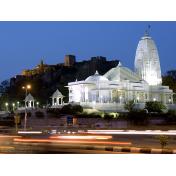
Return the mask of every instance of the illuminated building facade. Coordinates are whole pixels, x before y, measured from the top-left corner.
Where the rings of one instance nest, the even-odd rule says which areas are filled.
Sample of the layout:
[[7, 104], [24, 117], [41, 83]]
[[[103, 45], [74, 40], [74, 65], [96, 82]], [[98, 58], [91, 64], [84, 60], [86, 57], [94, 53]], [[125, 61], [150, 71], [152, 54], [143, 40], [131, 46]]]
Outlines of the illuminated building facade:
[[119, 111], [124, 109], [124, 103], [130, 100], [134, 100], [138, 108], [144, 108], [147, 101], [158, 101], [163, 103], [169, 107], [173, 104], [173, 91], [167, 86], [162, 86], [161, 72], [158, 52], [155, 44], [151, 37], [146, 33], [145, 36], [141, 38], [137, 47], [135, 59], [135, 71], [130, 70], [129, 68], [125, 67], [119, 62], [118, 66], [111, 69], [106, 73], [104, 75], [100, 75], [97, 71], [94, 75], [90, 76], [86, 79], [81, 81], [77, 81], [68, 83], [69, 93], [69, 103], [78, 103], [84, 107], [93, 108], [100, 110], [115, 111]]

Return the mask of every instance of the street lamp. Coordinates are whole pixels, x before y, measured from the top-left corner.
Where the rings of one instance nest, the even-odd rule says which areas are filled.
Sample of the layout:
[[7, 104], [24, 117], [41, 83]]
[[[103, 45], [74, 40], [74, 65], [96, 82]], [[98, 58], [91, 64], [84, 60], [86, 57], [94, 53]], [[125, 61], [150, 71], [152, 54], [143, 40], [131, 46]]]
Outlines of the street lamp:
[[17, 102], [17, 108], [19, 108], [19, 106], [20, 102], [18, 100]]
[[37, 102], [37, 109], [39, 106], [39, 102]]
[[6, 101], [5, 105], [6, 107], [6, 111], [8, 111], [8, 107], [9, 105]]
[[172, 101], [170, 97], [169, 99], [169, 103], [171, 104], [171, 100]]
[[12, 103], [13, 111], [15, 110], [15, 103]]
[[[27, 115], [26, 102], [25, 103], [25, 113], [24, 126], [24, 132], [26, 129], [27, 119]], [[23, 90], [24, 88], [25, 92], [25, 99], [27, 97], [27, 93], [29, 92], [27, 92], [30, 88], [31, 90], [31, 85], [28, 84], [28, 85], [22, 87]]]

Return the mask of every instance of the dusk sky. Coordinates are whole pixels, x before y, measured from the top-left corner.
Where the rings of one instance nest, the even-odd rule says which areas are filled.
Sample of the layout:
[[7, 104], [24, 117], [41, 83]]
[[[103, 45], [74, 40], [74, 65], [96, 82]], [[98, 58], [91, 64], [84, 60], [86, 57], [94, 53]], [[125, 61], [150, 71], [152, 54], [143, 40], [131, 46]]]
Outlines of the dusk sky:
[[156, 44], [159, 52], [162, 74], [164, 74], [167, 70], [176, 69], [175, 58], [176, 60], [176, 22], [0, 22], [0, 82], [21, 73], [22, 69], [30, 69], [36, 66], [40, 62], [41, 58], [44, 58], [44, 63], [51, 64], [63, 63], [64, 55], [68, 54], [72, 54], [76, 55], [77, 61], [86, 60], [93, 56], [104, 56], [108, 59], [120, 59], [123, 65], [133, 69], [136, 48], [140, 38], [143, 36], [149, 23], [151, 26], [150, 33]]

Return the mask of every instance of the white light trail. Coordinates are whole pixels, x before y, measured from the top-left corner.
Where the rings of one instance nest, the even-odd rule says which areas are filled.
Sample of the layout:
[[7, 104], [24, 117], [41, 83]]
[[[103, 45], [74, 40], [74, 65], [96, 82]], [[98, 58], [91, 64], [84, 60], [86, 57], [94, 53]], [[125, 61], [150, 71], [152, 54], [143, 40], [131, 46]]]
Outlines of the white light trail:
[[42, 132], [40, 131], [18, 131], [18, 134], [42, 134]]
[[110, 135], [115, 134], [123, 134], [128, 135], [126, 134], [132, 135], [136, 134], [137, 135], [176, 135], [176, 130], [160, 131], [162, 130], [147, 130], [143, 131], [131, 130], [88, 130], [87, 133], [90, 134], [112, 134]]
[[96, 139], [94, 140], [98, 139], [96, 140], [107, 139], [112, 139], [112, 136], [105, 136], [99, 135], [100, 136], [95, 135], [97, 136], [94, 135], [90, 136], [92, 135], [86, 136], [80, 136], [76, 135], [72, 136], [74, 135], [70, 136], [72, 135], [67, 136], [63, 136], [59, 135], [60, 136], [52, 136], [49, 138], [56, 139], [80, 139], [89, 140]]

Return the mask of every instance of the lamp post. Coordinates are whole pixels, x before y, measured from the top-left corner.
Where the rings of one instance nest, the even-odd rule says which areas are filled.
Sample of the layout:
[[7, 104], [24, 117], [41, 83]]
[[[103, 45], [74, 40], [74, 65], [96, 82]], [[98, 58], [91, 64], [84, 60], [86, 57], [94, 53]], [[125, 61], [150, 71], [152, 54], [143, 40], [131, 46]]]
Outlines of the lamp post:
[[173, 103], [172, 102], [171, 98], [169, 98], [169, 104]]
[[18, 100], [17, 102], [17, 108], [19, 108], [19, 106], [20, 102]]
[[35, 103], [37, 104], [37, 108], [39, 108], [39, 102]]
[[10, 105], [6, 102], [5, 104], [6, 110], [7, 112], [8, 110], [8, 106]]
[[[27, 119], [27, 115], [26, 102], [25, 103], [25, 113], [24, 126], [24, 132], [26, 129]], [[27, 92], [30, 88], [31, 90], [31, 85], [28, 85], [24, 86], [21, 88], [25, 90], [25, 99], [27, 97], [27, 93], [29, 92]]]
[[15, 110], [15, 103], [12, 103], [13, 111]]

